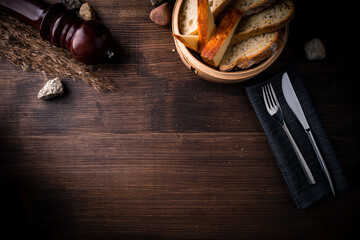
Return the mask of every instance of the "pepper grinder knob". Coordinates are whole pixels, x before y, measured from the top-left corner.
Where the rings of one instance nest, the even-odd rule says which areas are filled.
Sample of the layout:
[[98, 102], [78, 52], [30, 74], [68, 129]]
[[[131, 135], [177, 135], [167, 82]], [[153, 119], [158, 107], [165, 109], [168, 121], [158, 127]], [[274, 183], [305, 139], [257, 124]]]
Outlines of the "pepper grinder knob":
[[101, 60], [105, 58], [110, 50], [112, 42], [111, 34], [107, 28], [102, 24], [98, 22], [93, 20], [89, 20], [80, 25], [75, 32], [72, 38], [70, 46], [70, 51], [73, 57], [78, 60], [84, 63], [89, 64], [94, 64]]

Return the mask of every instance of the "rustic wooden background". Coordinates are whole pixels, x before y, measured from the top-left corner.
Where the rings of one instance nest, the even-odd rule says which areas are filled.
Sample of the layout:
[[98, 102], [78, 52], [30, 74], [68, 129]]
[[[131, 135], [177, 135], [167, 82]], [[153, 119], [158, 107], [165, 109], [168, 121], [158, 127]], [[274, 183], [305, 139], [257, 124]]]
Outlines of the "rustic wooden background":
[[[153, 5], [147, 0], [118, 1], [114, 0], [99, 1], [89, 0], [101, 20], [108, 26], [120, 48], [121, 57], [113, 63], [101, 66], [105, 74], [113, 80], [122, 91], [111, 93], [97, 92], [83, 83], [63, 78], [66, 94], [50, 101], [37, 100], [37, 93], [47, 80], [37, 71], [23, 72], [3, 59], [0, 60], [0, 202], [2, 222], [0, 230], [4, 237], [8, 232], [13, 237], [35, 237], [39, 239], [355, 239], [359, 236], [360, 193], [359, 189], [360, 126], [359, 62], [353, 38], [344, 38], [344, 33], [350, 33], [352, 17], [347, 6], [331, 6], [325, 1], [296, 1], [296, 15], [291, 24], [289, 40], [282, 55], [266, 72], [246, 83], [231, 85], [218, 85], [201, 80], [183, 65], [176, 53], [170, 27], [158, 27], [148, 18]], [[316, 108], [352, 185], [350, 189], [306, 211], [297, 210], [246, 94], [244, 86], [263, 80], [294, 63], [304, 79]], [[305, 42], [319, 36], [327, 47], [327, 59], [314, 62], [306, 60], [302, 47]]]

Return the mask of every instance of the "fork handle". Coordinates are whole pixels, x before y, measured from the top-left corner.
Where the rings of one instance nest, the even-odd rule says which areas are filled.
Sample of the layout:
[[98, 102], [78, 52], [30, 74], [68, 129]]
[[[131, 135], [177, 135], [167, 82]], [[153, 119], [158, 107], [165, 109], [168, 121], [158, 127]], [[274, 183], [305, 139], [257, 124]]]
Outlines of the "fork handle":
[[301, 166], [306, 176], [309, 183], [310, 184], [312, 185], [316, 183], [314, 178], [304, 158], [297, 145], [290, 132], [285, 123], [282, 126], [283, 129], [287, 135], [294, 149]]

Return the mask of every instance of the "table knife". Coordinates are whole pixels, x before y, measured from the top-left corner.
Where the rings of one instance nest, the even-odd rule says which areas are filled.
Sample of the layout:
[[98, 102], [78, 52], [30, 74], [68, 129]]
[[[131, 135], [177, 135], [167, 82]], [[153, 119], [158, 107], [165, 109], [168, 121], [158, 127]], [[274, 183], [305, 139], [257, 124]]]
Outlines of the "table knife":
[[332, 192], [335, 197], [335, 191], [333, 185], [332, 180], [325, 163], [320, 151], [316, 143], [310, 127], [296, 94], [290, 81], [288, 74], [285, 72], [282, 77], [282, 90], [286, 101], [290, 108], [293, 112], [303, 127], [307, 135], [316, 154], [318, 160], [320, 164], [321, 168], [327, 179]]

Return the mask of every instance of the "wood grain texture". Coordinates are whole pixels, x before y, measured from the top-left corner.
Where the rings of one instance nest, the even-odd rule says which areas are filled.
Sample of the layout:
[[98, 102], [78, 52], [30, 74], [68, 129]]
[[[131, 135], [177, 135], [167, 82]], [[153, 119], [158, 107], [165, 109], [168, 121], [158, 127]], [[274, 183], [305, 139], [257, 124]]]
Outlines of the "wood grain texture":
[[[350, 44], [338, 44], [343, 37], [332, 34], [334, 29], [349, 21], [350, 15], [345, 15], [336, 21], [332, 17], [334, 8], [323, 12], [321, 2], [309, 9], [307, 1], [295, 1], [296, 15], [291, 24], [288, 43], [278, 60], [266, 71], [251, 81], [233, 85], [219, 85], [201, 80], [183, 65], [176, 52], [170, 27], [158, 27], [148, 18], [152, 7], [150, 1], [116, 1], [112, 0], [96, 1], [89, 0], [99, 17], [110, 30], [119, 48], [120, 57], [110, 64], [101, 65], [103, 72], [114, 81], [121, 91], [101, 94], [83, 83], [63, 78], [66, 93], [60, 97], [46, 102], [37, 99], [37, 94], [47, 79], [35, 71], [23, 72], [0, 58], [0, 185], [1, 189], [0, 202], [2, 217], [5, 222], [0, 228], [5, 237], [8, 232], [13, 239], [26, 236], [41, 239], [321, 239], [355, 239], [359, 238], [360, 210], [359, 160], [360, 128], [359, 61]], [[267, 142], [266, 138], [247, 97], [244, 86], [264, 80], [291, 64], [295, 64], [304, 80], [314, 104], [352, 186], [335, 198], [328, 198], [313, 208], [306, 211], [297, 210]], [[327, 56], [323, 61], [311, 62], [306, 60], [302, 45], [313, 37], [319, 37], [326, 46]]]

